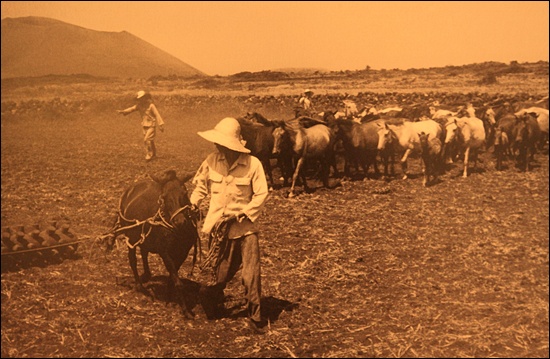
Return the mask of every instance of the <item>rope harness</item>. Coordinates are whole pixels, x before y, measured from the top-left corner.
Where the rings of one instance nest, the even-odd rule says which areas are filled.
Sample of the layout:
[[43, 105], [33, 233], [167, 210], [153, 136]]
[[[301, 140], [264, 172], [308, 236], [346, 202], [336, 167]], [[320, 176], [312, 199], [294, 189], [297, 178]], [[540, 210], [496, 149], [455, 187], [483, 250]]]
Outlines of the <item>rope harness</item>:
[[[171, 215], [169, 220], [166, 220], [164, 210], [164, 200], [161, 195], [158, 201], [159, 207], [156, 213], [151, 217], [144, 220], [130, 219], [126, 218], [122, 211], [122, 197], [120, 200], [117, 220], [113, 227], [110, 230], [99, 237], [101, 239], [107, 238], [112, 236], [116, 237], [128, 230], [141, 226], [141, 234], [139, 240], [132, 244], [127, 236], [125, 243], [130, 250], [142, 244], [151, 233], [154, 226], [155, 227], [162, 227], [175, 234], [177, 233], [177, 229], [172, 223], [173, 219], [179, 214], [186, 210], [191, 210], [192, 206], [190, 205], [186, 205], [178, 209]], [[191, 213], [186, 213], [186, 220], [190, 220], [196, 231], [197, 229], [197, 221]], [[200, 238], [199, 236], [195, 244], [193, 264], [196, 264], [197, 250], [197, 246], [200, 247]], [[122, 221], [129, 223], [129, 224], [123, 226]]]

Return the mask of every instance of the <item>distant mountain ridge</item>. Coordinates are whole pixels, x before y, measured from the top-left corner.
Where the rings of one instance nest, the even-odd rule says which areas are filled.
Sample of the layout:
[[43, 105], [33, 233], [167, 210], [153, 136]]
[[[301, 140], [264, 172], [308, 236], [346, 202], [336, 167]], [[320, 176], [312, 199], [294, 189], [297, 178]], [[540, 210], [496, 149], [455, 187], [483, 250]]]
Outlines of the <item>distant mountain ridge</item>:
[[84, 74], [102, 77], [131, 78], [147, 78], [157, 75], [165, 76], [174, 75], [182, 77], [204, 77], [208, 75], [141, 39], [125, 31], [119, 32], [107, 32], [91, 30], [50, 18], [38, 17], [22, 17], [20, 18], [6, 18], [1, 21], [1, 78], [26, 77], [34, 77], [50, 75], [61, 75]]

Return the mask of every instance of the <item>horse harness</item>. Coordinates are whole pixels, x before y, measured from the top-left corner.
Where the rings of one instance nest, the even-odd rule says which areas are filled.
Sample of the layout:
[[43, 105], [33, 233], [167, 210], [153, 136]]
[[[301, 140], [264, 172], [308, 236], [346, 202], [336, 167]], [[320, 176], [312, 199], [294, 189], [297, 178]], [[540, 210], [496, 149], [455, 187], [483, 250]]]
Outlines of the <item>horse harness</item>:
[[[142, 231], [141, 232], [140, 239], [134, 243], [131, 243], [129, 238], [127, 237], [125, 242], [129, 249], [132, 249], [142, 244], [152, 231], [153, 227], [158, 226], [162, 227], [173, 233], [177, 233], [177, 228], [172, 223], [173, 219], [178, 215], [186, 210], [191, 209], [191, 205], [186, 205], [178, 209], [171, 215], [169, 220], [166, 220], [164, 210], [164, 200], [161, 195], [158, 201], [159, 207], [155, 215], [145, 220], [129, 219], [124, 216], [120, 204], [119, 208], [117, 221], [109, 233], [115, 236], [115, 237], [127, 230], [141, 226]], [[196, 230], [198, 224], [193, 219], [190, 213], [188, 212], [185, 217], [191, 221]], [[126, 225], [122, 225], [121, 220], [130, 224]]]

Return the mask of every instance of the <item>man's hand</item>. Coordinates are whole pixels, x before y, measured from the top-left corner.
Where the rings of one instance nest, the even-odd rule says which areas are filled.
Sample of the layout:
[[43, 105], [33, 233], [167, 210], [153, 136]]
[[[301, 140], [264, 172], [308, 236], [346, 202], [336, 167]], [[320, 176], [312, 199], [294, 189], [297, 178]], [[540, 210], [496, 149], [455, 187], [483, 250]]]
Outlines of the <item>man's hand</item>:
[[240, 223], [245, 219], [249, 217], [245, 214], [245, 213], [241, 213], [237, 215], [236, 218], [239, 223]]

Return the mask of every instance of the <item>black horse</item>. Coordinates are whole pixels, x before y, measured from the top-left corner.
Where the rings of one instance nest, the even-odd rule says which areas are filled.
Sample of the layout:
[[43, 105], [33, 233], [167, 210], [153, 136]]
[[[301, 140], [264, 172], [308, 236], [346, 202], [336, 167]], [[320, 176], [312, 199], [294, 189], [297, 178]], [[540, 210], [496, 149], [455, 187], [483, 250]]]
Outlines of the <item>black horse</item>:
[[[170, 293], [176, 292], [176, 299], [182, 308], [182, 312], [186, 317], [190, 317], [190, 312], [185, 303], [183, 295], [183, 283], [178, 275], [178, 271], [188, 255], [191, 248], [195, 246], [194, 257], [195, 263], [197, 250], [200, 246], [200, 241], [197, 230], [197, 216], [191, 205], [185, 183], [194, 175], [190, 173], [178, 178], [175, 170], [167, 170], [157, 176], [152, 176], [138, 181], [129, 186], [123, 193], [120, 199], [119, 210], [116, 221], [112, 229], [105, 235], [100, 237], [106, 245], [108, 249], [112, 249], [116, 236], [125, 235], [128, 248], [128, 255], [130, 266], [134, 275], [136, 290], [149, 295], [143, 284], [151, 278], [151, 273], [148, 261], [148, 253], [156, 253], [161, 257], [170, 276]], [[138, 273], [136, 251], [139, 246], [142, 257], [144, 273], [140, 278]]]

